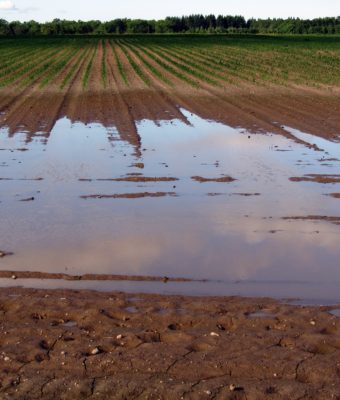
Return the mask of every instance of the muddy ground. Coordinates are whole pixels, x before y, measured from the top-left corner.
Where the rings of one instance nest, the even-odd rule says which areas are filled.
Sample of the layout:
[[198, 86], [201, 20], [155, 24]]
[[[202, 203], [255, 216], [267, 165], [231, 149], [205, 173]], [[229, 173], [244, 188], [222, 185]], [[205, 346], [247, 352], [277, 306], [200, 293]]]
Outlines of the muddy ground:
[[340, 399], [340, 319], [329, 313], [332, 307], [300, 307], [282, 303], [269, 299], [250, 299], [234, 297], [207, 298], [94, 292], [87, 291], [41, 290], [9, 288], [0, 290], [0, 347], [0, 399], [87, 399], [276, 399]]

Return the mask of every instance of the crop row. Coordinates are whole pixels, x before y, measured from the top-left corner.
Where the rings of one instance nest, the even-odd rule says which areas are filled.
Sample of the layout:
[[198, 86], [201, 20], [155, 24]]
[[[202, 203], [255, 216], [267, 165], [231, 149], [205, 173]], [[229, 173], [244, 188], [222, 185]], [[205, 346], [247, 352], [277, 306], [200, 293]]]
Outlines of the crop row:
[[[340, 41], [335, 40], [327, 42], [316, 39], [304, 42], [286, 38], [247, 38], [209, 37], [171, 36], [161, 37], [128, 36], [117, 38], [72, 38], [34, 39], [0, 42], [0, 88], [17, 86], [23, 88], [35, 84], [42, 90], [53, 83], [62, 90], [75, 80], [79, 80], [84, 91], [88, 90], [90, 82], [99, 82], [103, 88], [108, 88], [111, 82], [119, 82], [123, 86], [132, 88], [137, 83], [150, 87], [157, 83], [179, 89], [184, 85], [198, 89], [220, 90], [231, 85], [238, 86], [253, 84], [265, 86], [273, 84], [288, 86], [297, 84], [315, 86], [338, 86], [340, 82]], [[112, 72], [114, 80], [108, 79]]]

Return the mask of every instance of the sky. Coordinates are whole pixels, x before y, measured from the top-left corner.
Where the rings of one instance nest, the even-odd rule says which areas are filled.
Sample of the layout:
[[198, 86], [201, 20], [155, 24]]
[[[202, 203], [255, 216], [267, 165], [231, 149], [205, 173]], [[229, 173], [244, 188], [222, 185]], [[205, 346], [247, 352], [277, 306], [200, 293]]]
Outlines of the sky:
[[340, 15], [340, 0], [174, 0], [168, 1], [152, 0], [37, 0], [0, 0], [0, 19], [25, 21], [33, 19], [42, 22], [53, 20], [53, 18], [83, 20], [98, 19], [104, 21], [119, 18], [132, 18], [159, 19], [169, 16], [179, 16], [199, 13], [204, 14], [242, 15], [247, 18], [290, 17], [311, 18]]

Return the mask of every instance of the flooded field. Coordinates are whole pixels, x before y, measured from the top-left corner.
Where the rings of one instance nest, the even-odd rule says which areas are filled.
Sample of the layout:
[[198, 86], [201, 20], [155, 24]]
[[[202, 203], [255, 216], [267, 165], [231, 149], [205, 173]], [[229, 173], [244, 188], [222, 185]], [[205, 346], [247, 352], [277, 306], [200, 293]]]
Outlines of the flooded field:
[[[340, 222], [340, 144], [284, 126], [290, 138], [269, 132], [253, 134], [246, 130], [203, 119], [181, 108], [182, 118], [156, 121], [144, 120], [137, 123], [138, 140], [121, 137], [116, 127], [108, 128], [98, 123], [85, 124], [64, 118], [58, 120], [49, 135], [20, 132], [11, 135], [7, 127], [0, 130], [0, 214], [1, 286], [14, 285], [11, 276], [18, 278], [16, 284], [37, 287], [64, 287], [172, 293], [223, 295], [238, 294], [256, 296], [297, 297], [320, 300], [340, 301], [338, 286], [340, 282], [339, 256]], [[21, 279], [20, 271], [40, 272], [45, 280]], [[51, 274], [78, 276], [79, 281], [63, 282], [51, 280]], [[26, 274], [24, 278], [38, 278], [33, 274]]]

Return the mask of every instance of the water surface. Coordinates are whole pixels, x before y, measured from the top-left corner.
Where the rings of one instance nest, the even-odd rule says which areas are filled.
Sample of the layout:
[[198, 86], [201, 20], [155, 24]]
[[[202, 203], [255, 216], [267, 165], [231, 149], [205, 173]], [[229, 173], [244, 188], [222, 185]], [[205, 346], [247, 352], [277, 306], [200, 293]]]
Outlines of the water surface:
[[[285, 137], [269, 134], [253, 134], [199, 118], [183, 110], [189, 124], [176, 120], [169, 122], [142, 121], [137, 125], [142, 144], [138, 147], [121, 140], [115, 128], [107, 130], [99, 124], [72, 124], [67, 118], [58, 121], [49, 137], [36, 135], [28, 142], [25, 132], [9, 137], [6, 129], [0, 130], [0, 250], [15, 253], [0, 260], [1, 270], [57, 272], [79, 275], [84, 273], [164, 276], [212, 280], [223, 286], [206, 285], [205, 294], [230, 294], [230, 284], [252, 284], [251, 295], [296, 296], [296, 285], [309, 288], [318, 287], [317, 298], [329, 298], [330, 288], [340, 283], [340, 226], [326, 221], [282, 219], [293, 216], [339, 216], [340, 200], [324, 195], [340, 191], [340, 184], [321, 184], [309, 182], [290, 182], [290, 177], [308, 174], [340, 174], [340, 144], [315, 139], [324, 151], [316, 151]], [[80, 196], [101, 195], [123, 195], [133, 193], [171, 193], [173, 196], [132, 198], [98, 198], [85, 200]], [[146, 177], [178, 178], [175, 182], [139, 182], [111, 181], [139, 173]], [[236, 180], [230, 183], [198, 182], [191, 177], [218, 178], [228, 175]], [[293, 135], [312, 144], [314, 136], [290, 130]], [[335, 290], [331, 297], [340, 302]], [[162, 292], [165, 285], [156, 285]], [[278, 284], [284, 289], [274, 290]]]

